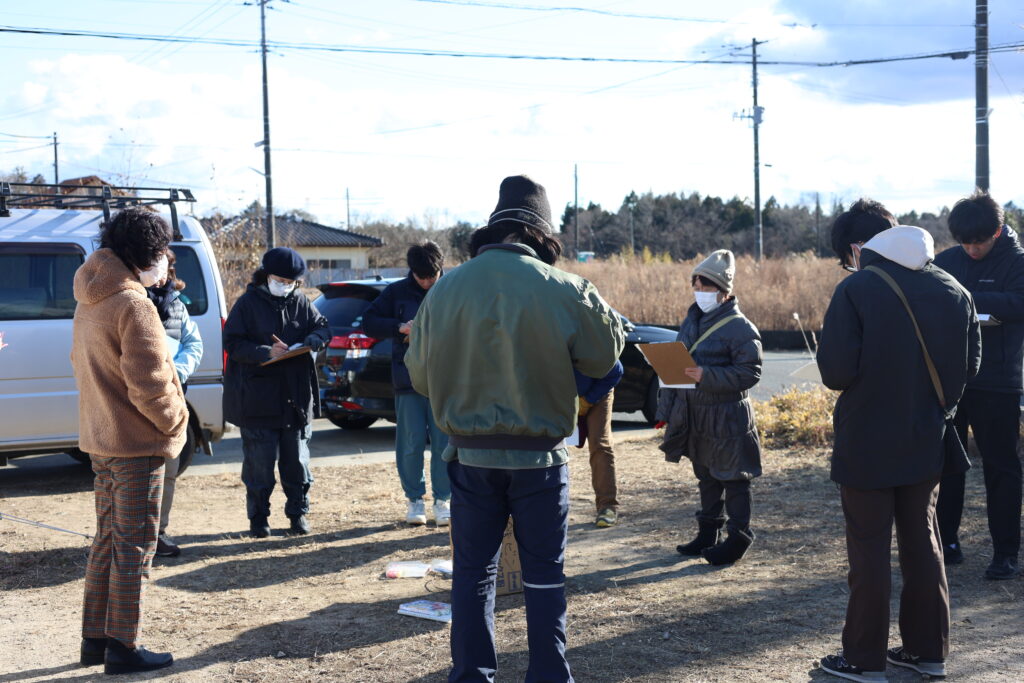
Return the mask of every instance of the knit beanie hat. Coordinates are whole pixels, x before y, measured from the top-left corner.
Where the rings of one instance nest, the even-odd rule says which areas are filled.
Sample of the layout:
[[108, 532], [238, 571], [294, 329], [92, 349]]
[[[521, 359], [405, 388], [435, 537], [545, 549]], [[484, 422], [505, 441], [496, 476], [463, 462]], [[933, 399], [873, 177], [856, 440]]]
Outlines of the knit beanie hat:
[[487, 224], [493, 225], [502, 221], [513, 221], [533, 226], [547, 233], [554, 233], [551, 222], [551, 211], [545, 188], [524, 175], [505, 177], [500, 186], [498, 203]]
[[306, 264], [303, 258], [293, 249], [286, 247], [277, 247], [267, 251], [262, 258], [262, 268], [269, 274], [289, 280], [299, 280], [306, 272]]
[[702, 276], [713, 282], [727, 294], [731, 293], [735, 276], [735, 258], [731, 251], [722, 249], [714, 252], [696, 266], [693, 272], [693, 276]]

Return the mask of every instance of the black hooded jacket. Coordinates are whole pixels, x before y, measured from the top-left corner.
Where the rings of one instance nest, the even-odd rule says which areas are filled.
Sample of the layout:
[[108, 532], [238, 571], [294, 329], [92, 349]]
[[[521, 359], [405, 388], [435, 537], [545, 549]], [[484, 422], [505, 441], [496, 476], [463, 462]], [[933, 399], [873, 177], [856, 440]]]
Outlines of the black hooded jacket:
[[1000, 325], [983, 326], [981, 331], [983, 351], [980, 371], [968, 384], [968, 388], [1007, 393], [1021, 393], [1024, 388], [1024, 251], [1015, 232], [1006, 225], [989, 253], [982, 260], [974, 260], [959, 246], [952, 247], [936, 256], [935, 264], [956, 278], [972, 294], [978, 313], [991, 315], [1001, 321]]
[[863, 268], [874, 264], [890, 275], [902, 289], [915, 315], [942, 384], [948, 409], [954, 409], [968, 380], [977, 373], [981, 356], [980, 332], [971, 296], [946, 272], [930, 263], [916, 269], [905, 267], [873, 250], [869, 241], [861, 253], [861, 270], [845, 278], [836, 288], [824, 320], [817, 361], [825, 386], [841, 392], [832, 415], [835, 433], [831, 477], [836, 483], [858, 489], [876, 489], [915, 484], [939, 476], [943, 469], [945, 420], [910, 318], [899, 298], [879, 275]]
[[327, 321], [300, 291], [296, 291], [286, 297], [275, 297], [264, 287], [250, 284], [231, 310], [224, 327], [224, 348], [228, 356], [224, 390], [224, 414], [226, 420], [241, 427], [256, 429], [295, 429], [303, 426], [319, 415], [319, 393], [313, 355], [306, 354], [265, 366], [260, 364], [269, 360], [273, 334], [289, 346], [304, 342], [311, 334], [319, 339], [321, 348], [329, 341], [330, 333]]

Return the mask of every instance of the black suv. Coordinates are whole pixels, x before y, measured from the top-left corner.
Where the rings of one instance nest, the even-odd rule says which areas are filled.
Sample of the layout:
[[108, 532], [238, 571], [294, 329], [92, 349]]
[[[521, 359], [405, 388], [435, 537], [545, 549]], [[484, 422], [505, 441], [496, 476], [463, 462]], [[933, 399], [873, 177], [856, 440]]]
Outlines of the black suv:
[[[328, 320], [332, 338], [325, 352], [318, 355], [317, 366], [324, 416], [337, 426], [347, 429], [365, 429], [381, 418], [395, 422], [395, 409], [391, 370], [392, 339], [374, 339], [362, 331], [362, 314], [385, 287], [401, 278], [383, 278], [330, 283], [317, 286], [322, 293], [313, 303]], [[674, 341], [676, 332], [657, 326], [635, 325], [623, 316], [627, 335], [626, 346], [620, 358], [624, 367], [624, 376], [615, 391], [613, 412], [628, 412], [641, 411], [648, 422], [654, 424], [657, 401], [658, 382], [653, 370], [636, 347], [638, 343]]]

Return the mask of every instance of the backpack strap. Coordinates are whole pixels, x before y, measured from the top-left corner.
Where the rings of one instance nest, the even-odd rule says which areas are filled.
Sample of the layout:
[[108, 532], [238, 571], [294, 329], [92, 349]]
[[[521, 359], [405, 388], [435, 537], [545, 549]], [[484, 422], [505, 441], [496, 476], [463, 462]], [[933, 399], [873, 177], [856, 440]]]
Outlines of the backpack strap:
[[903, 291], [890, 275], [877, 266], [870, 265], [863, 268], [877, 274], [897, 295], [903, 304], [910, 318], [923, 353], [925, 362], [936, 394], [943, 411], [946, 412], [946, 404], [943, 391], [937, 370], [927, 349], [926, 344], [916, 319]]
[[700, 336], [688, 350], [692, 354], [699, 344], [705, 340], [713, 333], [732, 320], [740, 318], [741, 316], [737, 314], [733, 314], [724, 318], [713, 325]]

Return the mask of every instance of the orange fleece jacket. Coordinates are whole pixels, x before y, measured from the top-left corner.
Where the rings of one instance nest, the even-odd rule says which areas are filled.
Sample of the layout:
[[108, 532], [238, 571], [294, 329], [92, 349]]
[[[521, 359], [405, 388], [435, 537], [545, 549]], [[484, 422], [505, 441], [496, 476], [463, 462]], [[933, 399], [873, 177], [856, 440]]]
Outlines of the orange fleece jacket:
[[165, 341], [165, 331], [155, 307], [135, 275], [111, 249], [100, 249], [90, 255], [76, 273], [74, 280], [74, 294], [78, 303], [74, 317], [71, 359], [79, 392], [79, 445], [82, 450], [93, 455], [111, 457], [177, 456], [185, 444], [188, 413], [181, 386]]

